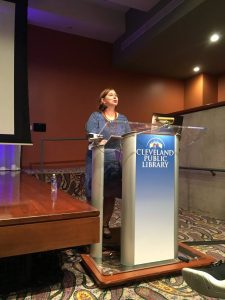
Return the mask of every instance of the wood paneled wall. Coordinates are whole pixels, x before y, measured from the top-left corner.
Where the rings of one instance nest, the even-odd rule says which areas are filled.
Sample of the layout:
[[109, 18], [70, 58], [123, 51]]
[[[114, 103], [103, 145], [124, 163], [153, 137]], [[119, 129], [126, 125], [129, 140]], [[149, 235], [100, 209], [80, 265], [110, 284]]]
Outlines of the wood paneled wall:
[[[153, 112], [169, 113], [169, 112], [183, 109], [184, 87], [181, 80], [163, 78], [117, 69], [112, 65], [112, 45], [107, 43], [67, 34], [30, 25], [28, 35], [29, 94], [30, 116], [31, 123], [37, 122], [46, 123], [47, 131], [43, 133], [39, 132], [32, 132], [33, 146], [24, 146], [22, 153], [22, 167], [36, 166], [40, 160], [40, 139], [71, 137], [85, 137], [85, 123], [91, 112], [98, 108], [98, 96], [105, 87], [114, 87], [119, 95], [119, 111], [127, 116], [130, 121], [150, 122]], [[45, 147], [45, 162], [55, 166], [59, 160], [62, 164], [67, 161], [80, 160], [84, 159], [87, 146], [85, 142], [46, 142]]]

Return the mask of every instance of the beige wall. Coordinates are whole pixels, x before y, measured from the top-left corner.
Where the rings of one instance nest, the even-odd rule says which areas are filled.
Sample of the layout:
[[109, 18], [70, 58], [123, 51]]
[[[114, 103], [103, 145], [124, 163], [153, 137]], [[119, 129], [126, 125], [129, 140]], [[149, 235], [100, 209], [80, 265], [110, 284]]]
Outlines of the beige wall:
[[[198, 210], [220, 219], [225, 219], [225, 207], [224, 203], [225, 195], [224, 183], [225, 179], [225, 157], [224, 153], [225, 145], [224, 125], [225, 121], [225, 106], [220, 106], [218, 107], [213, 107], [209, 109], [190, 113], [184, 115], [184, 126], [196, 126], [205, 127], [206, 131], [202, 132], [195, 129], [191, 131], [189, 130], [183, 131], [180, 146], [180, 166], [188, 168], [205, 169], [203, 170], [181, 170], [179, 178], [180, 179], [179, 186], [180, 194], [179, 198], [181, 207], [195, 211]], [[214, 169], [214, 173], [206, 170]]]

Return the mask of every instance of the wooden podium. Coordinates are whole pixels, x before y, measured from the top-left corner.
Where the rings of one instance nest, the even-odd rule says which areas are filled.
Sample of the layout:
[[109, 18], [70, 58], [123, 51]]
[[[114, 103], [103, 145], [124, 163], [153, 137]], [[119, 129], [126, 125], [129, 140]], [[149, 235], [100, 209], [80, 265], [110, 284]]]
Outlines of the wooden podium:
[[[116, 267], [112, 266], [112, 270], [104, 270], [102, 231], [100, 229], [100, 242], [91, 246], [90, 255], [82, 255], [84, 262], [92, 272], [97, 282], [100, 286], [116, 285], [126, 282], [167, 273], [180, 271], [183, 267], [205, 265], [211, 263], [213, 259], [195, 251], [190, 247], [183, 244], [178, 244], [177, 238], [178, 216], [178, 182], [179, 160], [179, 140], [176, 126], [164, 127], [147, 124], [135, 123], [135, 130], [117, 139], [112, 137], [117, 149], [119, 146], [122, 153], [122, 196], [121, 219], [120, 250], [120, 265]], [[108, 145], [112, 146], [112, 140], [109, 140], [104, 146], [94, 145], [93, 150], [92, 204], [100, 211], [100, 225], [102, 229], [102, 222], [104, 191], [104, 150]], [[178, 253], [188, 257], [190, 261], [188, 264], [178, 259]], [[133, 124], [129, 123], [131, 128]]]

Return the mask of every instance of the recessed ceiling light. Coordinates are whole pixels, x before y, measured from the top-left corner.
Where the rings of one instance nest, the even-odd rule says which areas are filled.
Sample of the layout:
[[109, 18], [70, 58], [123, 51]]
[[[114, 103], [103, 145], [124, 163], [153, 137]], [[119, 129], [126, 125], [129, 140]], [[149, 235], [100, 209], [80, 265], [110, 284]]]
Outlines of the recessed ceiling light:
[[199, 72], [200, 71], [200, 67], [199, 66], [195, 66], [193, 69], [194, 72]]
[[212, 42], [212, 43], [216, 42], [220, 39], [220, 35], [217, 33], [215, 33], [211, 35], [210, 38], [210, 42]]

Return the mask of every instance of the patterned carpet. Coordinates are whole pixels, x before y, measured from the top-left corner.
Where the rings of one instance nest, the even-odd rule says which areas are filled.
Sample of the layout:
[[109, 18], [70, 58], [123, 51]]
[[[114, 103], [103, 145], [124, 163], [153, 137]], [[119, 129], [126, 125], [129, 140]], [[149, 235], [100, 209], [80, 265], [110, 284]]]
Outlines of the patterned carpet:
[[74, 170], [68, 169], [67, 171], [63, 170], [63, 171], [54, 170], [54, 169], [46, 171], [45, 173], [41, 173], [34, 170], [31, 172], [26, 171], [26, 173], [34, 175], [37, 179], [41, 180], [47, 183], [50, 183], [52, 174], [55, 173], [57, 178], [58, 185], [60, 188], [62, 190], [69, 194], [73, 197], [78, 199], [85, 200], [85, 193], [84, 186], [85, 176], [83, 168], [78, 169]]
[[[181, 275], [171, 276], [165, 276], [157, 280], [152, 281], [148, 280], [133, 284], [111, 288], [103, 289], [98, 288], [94, 281], [83, 267], [80, 256], [81, 248], [69, 249], [60, 252], [60, 256], [62, 260], [62, 278], [55, 283], [47, 284], [38, 288], [33, 288], [27, 287], [16, 292], [12, 291], [4, 295], [0, 295], [0, 300], [19, 299], [34, 300], [57, 299], [90, 300], [98, 299], [111, 300], [139, 300], [144, 299], [155, 300], [168, 299], [172, 300], [199, 299], [213, 299], [215, 298], [204, 297], [193, 291], [185, 283]], [[217, 260], [221, 259], [225, 260], [225, 222], [217, 219], [194, 212], [179, 210], [179, 241], [188, 242], [203, 241], [192, 247], [213, 257]], [[61, 188], [72, 195], [84, 200], [83, 187], [83, 183], [84, 177], [82, 172], [75, 174], [56, 174], [60, 184]], [[116, 202], [115, 210], [111, 222], [111, 226], [119, 226], [120, 222], [120, 202], [119, 198]], [[41, 174], [35, 175], [39, 178], [49, 183], [50, 175], [47, 175], [41, 178]]]

